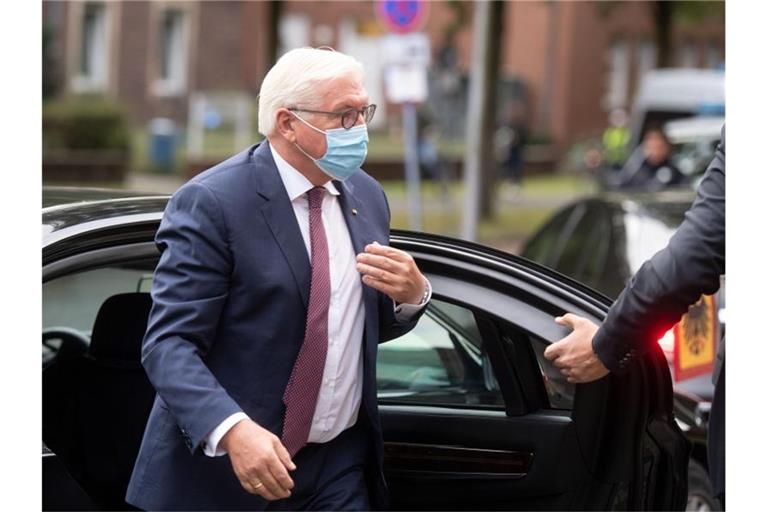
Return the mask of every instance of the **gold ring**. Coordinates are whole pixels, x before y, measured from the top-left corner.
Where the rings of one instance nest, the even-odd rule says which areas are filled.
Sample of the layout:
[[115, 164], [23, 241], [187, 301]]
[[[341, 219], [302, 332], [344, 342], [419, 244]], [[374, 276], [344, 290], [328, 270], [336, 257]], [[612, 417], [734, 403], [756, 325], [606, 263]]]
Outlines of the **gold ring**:
[[255, 490], [258, 489], [263, 486], [263, 482], [258, 482], [257, 484], [253, 486], [254, 491]]

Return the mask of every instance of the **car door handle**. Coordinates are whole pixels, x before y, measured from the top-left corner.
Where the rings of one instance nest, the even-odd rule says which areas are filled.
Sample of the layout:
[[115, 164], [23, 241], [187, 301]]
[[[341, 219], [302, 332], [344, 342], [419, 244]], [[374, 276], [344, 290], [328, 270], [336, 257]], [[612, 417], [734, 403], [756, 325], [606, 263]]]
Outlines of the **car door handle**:
[[429, 475], [452, 476], [456, 478], [521, 478], [527, 474], [534, 457], [533, 452], [473, 448], [439, 445], [395, 442], [386, 442], [384, 446], [385, 468], [389, 473], [401, 473]]

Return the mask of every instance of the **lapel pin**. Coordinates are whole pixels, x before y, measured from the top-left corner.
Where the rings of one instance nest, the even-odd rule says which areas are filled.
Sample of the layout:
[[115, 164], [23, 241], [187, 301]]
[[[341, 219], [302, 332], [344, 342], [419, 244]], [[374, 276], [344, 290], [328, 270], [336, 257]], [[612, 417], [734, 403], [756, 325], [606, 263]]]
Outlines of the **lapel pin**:
[[358, 212], [356, 208], [352, 208], [352, 213], [353, 215], [357, 215]]

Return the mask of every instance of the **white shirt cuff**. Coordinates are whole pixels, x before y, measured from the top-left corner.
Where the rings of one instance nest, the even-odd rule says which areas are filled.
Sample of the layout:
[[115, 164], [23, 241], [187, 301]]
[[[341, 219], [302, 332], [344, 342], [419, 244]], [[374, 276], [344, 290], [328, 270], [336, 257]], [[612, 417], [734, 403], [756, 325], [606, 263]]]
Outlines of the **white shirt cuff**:
[[399, 322], [408, 322], [414, 316], [431, 300], [432, 292], [431, 284], [425, 276], [425, 281], [427, 289], [426, 298], [419, 304], [411, 304], [405, 303], [399, 304], [394, 307], [395, 319]]
[[224, 436], [235, 424], [244, 419], [249, 419], [247, 415], [243, 412], [239, 412], [233, 414], [225, 419], [206, 436], [202, 443], [203, 453], [210, 457], [224, 456], [227, 452], [218, 446], [219, 443]]

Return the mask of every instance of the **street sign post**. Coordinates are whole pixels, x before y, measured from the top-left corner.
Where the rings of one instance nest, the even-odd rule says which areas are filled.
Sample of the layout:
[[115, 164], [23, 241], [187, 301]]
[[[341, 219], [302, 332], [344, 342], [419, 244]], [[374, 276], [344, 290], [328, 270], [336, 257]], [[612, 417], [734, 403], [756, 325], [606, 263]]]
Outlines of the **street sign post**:
[[417, 32], [425, 23], [429, 7], [428, 2], [416, 0], [386, 0], [376, 2], [377, 17], [392, 33], [384, 37], [383, 45], [386, 64], [385, 75], [385, 90], [389, 101], [402, 105], [403, 134], [405, 141], [405, 174], [410, 227], [414, 230], [422, 231], [420, 182], [416, 104], [425, 102], [428, 96], [427, 69], [430, 59], [430, 51], [429, 40], [425, 34]]

